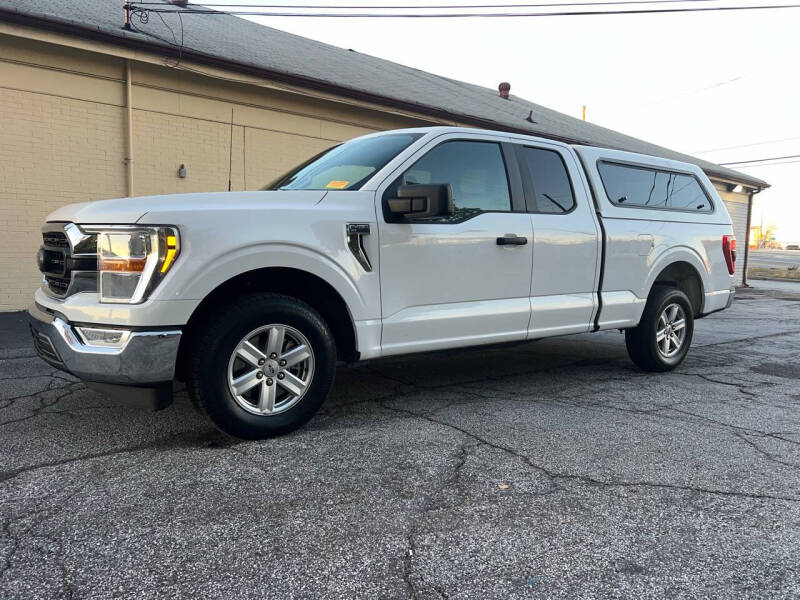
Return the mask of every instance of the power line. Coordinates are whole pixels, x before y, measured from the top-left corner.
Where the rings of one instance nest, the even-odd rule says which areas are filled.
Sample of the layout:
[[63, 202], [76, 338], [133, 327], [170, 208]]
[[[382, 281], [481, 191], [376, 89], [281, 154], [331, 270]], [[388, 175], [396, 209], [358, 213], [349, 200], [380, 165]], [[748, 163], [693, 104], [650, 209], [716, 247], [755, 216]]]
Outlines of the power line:
[[632, 9], [601, 11], [597, 10], [546, 12], [459, 13], [353, 13], [271, 12], [244, 10], [224, 11], [200, 9], [164, 8], [142, 8], [137, 4], [132, 4], [140, 11], [194, 15], [220, 15], [243, 16], [282, 17], [339, 18], [505, 18], [528, 17], [583, 16], [589, 16], [678, 13], [695, 12], [769, 10], [780, 9], [800, 8], [800, 4], [761, 5], [712, 7], [682, 8]]
[[800, 139], [800, 136], [793, 136], [795, 137], [790, 137], [772, 140], [751, 143], [733, 146], [722, 147], [700, 151], [693, 151], [689, 154], [701, 154], [727, 150], [744, 148], [772, 144]]
[[774, 162], [770, 163], [756, 164], [749, 164], [738, 166], [737, 165], [736, 169], [743, 169], [763, 167], [770, 167], [779, 165], [792, 164], [800, 163], [800, 160], [788, 160], [786, 161]]
[[670, 102], [682, 98], [714, 89], [740, 81], [746, 77], [744, 76], [739, 76], [696, 89], [690, 90], [674, 95], [645, 103], [640, 106], [646, 107]]
[[[250, 9], [261, 8], [280, 8], [309, 10], [318, 9], [330, 9], [353, 10], [361, 9], [370, 10], [408, 9], [421, 10], [437, 10], [515, 8], [532, 8], [558, 6], [653, 4], [681, 3], [690, 4], [697, 2], [717, 2], [721, 0], [621, 0], [615, 1], [548, 3], [480, 4], [442, 5], [319, 5], [255, 4], [245, 3], [217, 4], [213, 3], [189, 4], [184, 11], [196, 6], [200, 9], [218, 7], [228, 8], [235, 7], [246, 7]], [[132, 2], [131, 5], [146, 6], [164, 6], [164, 2], [152, 1], [144, 1], [142, 2]]]
[[730, 162], [718, 163], [723, 166], [739, 165], [751, 163], [756, 163], [768, 161], [800, 158], [800, 155], [789, 155], [785, 156], [771, 157], [766, 158], [747, 160]]

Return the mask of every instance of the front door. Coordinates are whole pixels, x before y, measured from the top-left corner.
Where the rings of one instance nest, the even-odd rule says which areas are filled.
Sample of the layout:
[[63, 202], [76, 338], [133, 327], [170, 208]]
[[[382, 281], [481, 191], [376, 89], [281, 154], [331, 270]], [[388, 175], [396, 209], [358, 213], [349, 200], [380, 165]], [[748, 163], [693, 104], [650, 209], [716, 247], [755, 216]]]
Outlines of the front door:
[[[379, 189], [377, 198], [380, 241], [380, 270], [382, 317], [382, 347], [383, 355], [526, 339], [529, 322], [532, 255], [532, 228], [530, 215], [525, 212], [518, 172], [513, 164], [511, 184], [506, 166], [514, 158], [508, 148], [486, 136], [466, 136], [462, 134], [438, 137], [412, 158]], [[383, 199], [391, 196], [398, 185], [448, 183], [453, 191], [455, 214], [447, 217], [398, 223], [389, 221], [383, 213]], [[515, 244], [503, 243], [513, 236]]]

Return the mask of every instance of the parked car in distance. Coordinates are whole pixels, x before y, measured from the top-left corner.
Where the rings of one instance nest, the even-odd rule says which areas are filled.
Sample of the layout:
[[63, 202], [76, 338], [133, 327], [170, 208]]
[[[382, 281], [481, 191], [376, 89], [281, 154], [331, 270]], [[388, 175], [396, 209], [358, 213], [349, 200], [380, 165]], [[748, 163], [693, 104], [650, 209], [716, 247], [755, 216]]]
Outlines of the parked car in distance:
[[689, 351], [695, 319], [729, 307], [733, 301], [736, 242], [728, 213], [706, 175], [695, 165], [609, 149], [571, 145], [529, 136], [451, 127], [395, 130], [363, 136], [327, 150], [258, 191], [174, 195], [118, 199], [65, 206], [48, 216], [37, 261], [45, 279], [30, 310], [35, 347], [42, 358], [108, 393], [145, 395], [156, 407], [170, 402], [174, 378], [183, 380], [197, 406], [223, 431], [246, 439], [284, 434], [304, 424], [316, 413], [332, 386], [336, 364], [403, 354], [617, 329], [624, 330], [627, 350], [634, 363], [646, 371], [668, 371], [681, 364]]
[[800, 244], [787, 244], [785, 248], [787, 250], [800, 250]]

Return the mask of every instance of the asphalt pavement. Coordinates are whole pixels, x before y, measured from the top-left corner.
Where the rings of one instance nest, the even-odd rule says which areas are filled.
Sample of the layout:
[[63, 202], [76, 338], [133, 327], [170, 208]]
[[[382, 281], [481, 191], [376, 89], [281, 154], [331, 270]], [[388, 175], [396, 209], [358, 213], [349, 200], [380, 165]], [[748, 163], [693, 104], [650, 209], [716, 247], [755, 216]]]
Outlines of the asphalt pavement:
[[788, 598], [800, 595], [800, 283], [741, 292], [732, 309], [698, 321], [694, 346], [683, 366], [669, 374], [643, 374], [630, 364], [619, 332], [589, 334], [505, 347], [463, 350], [372, 362], [339, 370], [332, 396], [310, 425], [292, 435], [261, 442], [238, 442], [219, 433], [194, 411], [184, 394], [167, 410], [152, 414], [97, 394], [34, 357], [20, 315], [0, 316], [0, 598], [450, 598]]

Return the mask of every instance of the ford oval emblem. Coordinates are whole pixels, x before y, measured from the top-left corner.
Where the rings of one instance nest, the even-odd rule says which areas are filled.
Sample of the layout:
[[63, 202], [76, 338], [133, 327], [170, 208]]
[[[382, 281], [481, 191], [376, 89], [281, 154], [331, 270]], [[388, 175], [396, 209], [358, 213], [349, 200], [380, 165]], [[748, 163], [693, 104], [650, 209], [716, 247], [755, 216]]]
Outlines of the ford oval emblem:
[[45, 267], [46, 255], [44, 249], [40, 248], [37, 253], [36, 259], [38, 267], [40, 271], [44, 271]]

